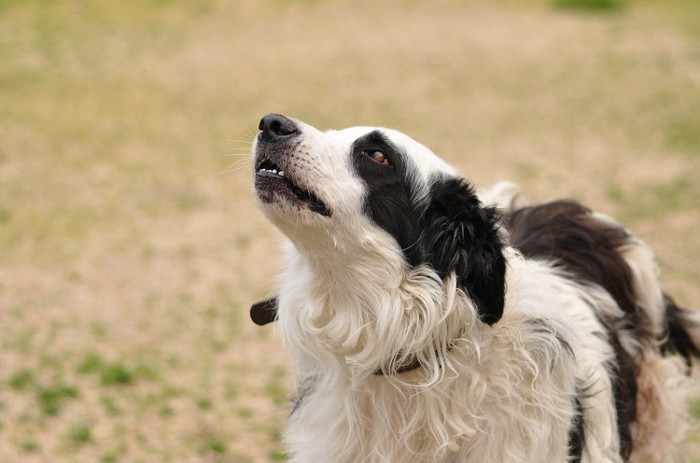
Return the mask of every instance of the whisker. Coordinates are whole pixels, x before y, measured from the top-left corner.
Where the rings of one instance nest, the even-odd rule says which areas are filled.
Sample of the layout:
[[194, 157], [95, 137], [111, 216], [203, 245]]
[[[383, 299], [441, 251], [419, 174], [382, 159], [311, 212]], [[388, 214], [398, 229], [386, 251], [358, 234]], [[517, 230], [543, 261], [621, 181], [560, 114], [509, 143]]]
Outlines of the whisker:
[[251, 146], [257, 137], [258, 133], [257, 131], [256, 131], [249, 131], [248, 134], [248, 142]]
[[245, 156], [248, 157], [252, 155], [249, 153], [228, 153], [223, 156], [228, 157], [241, 157]]
[[232, 139], [234, 138], [228, 139], [220, 139], [221, 141], [229, 143], [238, 143], [248, 145], [252, 144], [254, 137], [247, 139]]
[[252, 145], [254, 141], [257, 136], [257, 132], [251, 132], [253, 131], [247, 133], [247, 138], [243, 139], [237, 139], [233, 138], [229, 139], [220, 139], [221, 141], [229, 143], [235, 143], [242, 144], [248, 146], [248, 147]]
[[247, 158], [243, 158], [236, 161], [223, 170], [220, 174], [227, 174], [235, 172], [241, 170], [245, 169], [249, 169], [252, 171], [253, 164], [251, 159]]
[[[240, 158], [234, 162], [223, 170], [222, 169], [221, 174], [227, 174], [246, 169], [250, 169], [252, 172], [253, 164], [253, 158], [251, 155], [250, 151], [242, 153], [235, 152], [233, 153], [228, 153], [223, 156], [228, 157], [235, 157]], [[248, 140], [234, 139], [223, 139], [224, 142], [237, 144], [245, 146], [246, 149], [250, 149], [254, 142], [258, 132], [248, 132]]]

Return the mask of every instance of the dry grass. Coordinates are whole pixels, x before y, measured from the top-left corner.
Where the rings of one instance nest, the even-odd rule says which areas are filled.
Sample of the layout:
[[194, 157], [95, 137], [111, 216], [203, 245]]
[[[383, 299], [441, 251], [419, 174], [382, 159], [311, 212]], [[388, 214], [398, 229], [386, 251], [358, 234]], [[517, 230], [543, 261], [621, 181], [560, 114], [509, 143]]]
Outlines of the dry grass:
[[322, 128], [367, 124], [400, 128], [435, 149], [481, 186], [506, 178], [521, 182], [537, 200], [570, 195], [622, 218], [657, 249], [668, 285], [685, 305], [700, 306], [700, 210], [700, 4], [693, 1], [628, 1], [623, 7], [593, 12], [554, 8], [554, 1], [502, 2], [442, 0], [437, 2], [303, 1], [266, 0], [257, 2], [130, 0], [119, 2], [50, 0], [27, 2], [7, 0], [0, 7], [0, 462], [259, 462], [284, 460], [278, 438], [284, 422], [288, 380], [285, 355], [271, 329], [255, 329], [247, 319], [248, 303], [273, 291], [279, 236], [255, 209], [247, 150], [260, 116], [273, 111], [296, 116]]

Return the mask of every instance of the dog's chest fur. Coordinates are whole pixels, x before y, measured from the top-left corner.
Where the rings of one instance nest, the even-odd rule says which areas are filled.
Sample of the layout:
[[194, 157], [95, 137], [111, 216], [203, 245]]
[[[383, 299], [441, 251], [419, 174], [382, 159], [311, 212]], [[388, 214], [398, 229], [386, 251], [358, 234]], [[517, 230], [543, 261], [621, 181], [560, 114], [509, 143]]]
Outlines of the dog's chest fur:
[[[286, 337], [299, 371], [299, 397], [289, 420], [288, 445], [298, 451], [295, 461], [335, 461], [342, 462], [371, 461], [413, 462], [422, 461], [483, 461], [516, 462], [531, 461], [533, 455], [540, 455], [543, 461], [565, 461], [569, 453], [569, 430], [576, 411], [571, 405], [584, 389], [596, 386], [591, 377], [603, 382], [607, 376], [605, 370], [613, 356], [612, 350], [600, 337], [603, 329], [579, 296], [582, 291], [544, 265], [527, 263], [514, 253], [509, 261], [512, 269], [507, 284], [514, 299], [507, 299], [503, 318], [494, 326], [474, 324], [468, 335], [462, 335], [450, 352], [450, 363], [438, 371], [420, 368], [396, 377], [358, 372], [346, 363], [347, 353], [332, 355], [321, 325], [299, 337], [296, 327]], [[290, 291], [290, 299], [280, 301], [281, 322], [309, 319], [324, 313], [317, 303], [333, 305], [333, 300], [313, 302], [307, 295], [325, 291], [308, 287], [296, 295]], [[611, 408], [611, 398], [602, 394], [588, 399], [588, 406]], [[576, 351], [584, 348], [597, 354], [587, 362], [574, 362]], [[602, 423], [601, 438], [614, 439], [613, 423]], [[294, 268], [293, 264], [286, 270], [292, 276], [314, 271]], [[575, 320], [576, 325], [587, 330], [585, 334], [571, 332]], [[430, 374], [439, 374], [439, 381], [430, 381]], [[360, 301], [354, 312], [366, 310]], [[297, 255], [291, 261], [304, 265]], [[342, 310], [350, 309], [346, 298]]]

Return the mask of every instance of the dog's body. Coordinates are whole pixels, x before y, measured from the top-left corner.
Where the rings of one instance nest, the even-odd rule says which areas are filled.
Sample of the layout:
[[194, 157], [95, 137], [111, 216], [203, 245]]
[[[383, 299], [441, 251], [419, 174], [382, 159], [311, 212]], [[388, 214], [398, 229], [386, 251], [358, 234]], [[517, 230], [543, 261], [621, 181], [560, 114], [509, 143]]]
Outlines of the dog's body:
[[276, 114], [263, 117], [255, 147], [256, 192], [263, 211], [289, 238], [278, 297], [253, 307], [252, 316], [259, 324], [278, 319], [298, 376], [298, 397], [290, 415], [286, 441], [292, 462], [564, 462], [683, 461], [683, 441], [687, 429], [686, 402], [692, 383], [686, 373], [700, 353], [700, 316], [680, 309], [661, 291], [653, 258], [646, 246], [610, 219], [568, 201], [519, 207], [516, 189], [506, 182], [480, 197], [457, 173], [429, 150], [398, 131], [362, 127], [325, 132]]

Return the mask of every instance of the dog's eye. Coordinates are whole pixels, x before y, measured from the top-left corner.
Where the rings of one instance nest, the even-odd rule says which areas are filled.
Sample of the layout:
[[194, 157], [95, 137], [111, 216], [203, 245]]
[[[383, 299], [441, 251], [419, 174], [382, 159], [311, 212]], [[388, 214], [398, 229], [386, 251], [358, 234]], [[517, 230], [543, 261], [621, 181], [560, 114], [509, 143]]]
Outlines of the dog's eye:
[[390, 165], [389, 161], [383, 152], [382, 152], [378, 150], [370, 150], [364, 152], [365, 155], [375, 162], [388, 166]]

